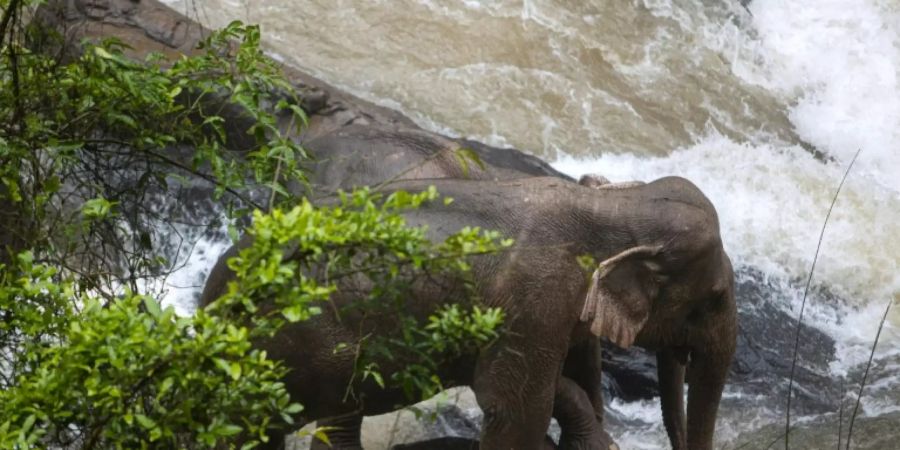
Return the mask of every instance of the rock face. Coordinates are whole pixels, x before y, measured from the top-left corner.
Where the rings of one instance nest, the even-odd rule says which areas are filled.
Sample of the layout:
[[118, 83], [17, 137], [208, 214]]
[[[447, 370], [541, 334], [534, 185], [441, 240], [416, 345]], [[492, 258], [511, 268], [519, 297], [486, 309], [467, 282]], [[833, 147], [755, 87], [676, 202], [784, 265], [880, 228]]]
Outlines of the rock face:
[[[309, 116], [309, 125], [298, 138], [313, 151], [353, 148], [359, 144], [388, 147], [395, 141], [414, 140], [426, 153], [463, 147], [472, 149], [490, 166], [510, 171], [567, 178], [541, 160], [512, 149], [500, 149], [469, 140], [448, 138], [423, 130], [399, 112], [378, 106], [341, 91], [307, 74], [285, 67], [285, 72], [296, 89]], [[130, 56], [141, 57], [152, 51], [172, 57], [193, 52], [196, 45], [208, 31], [192, 21], [154, 0], [59, 0], [50, 2], [36, 15], [39, 19], [59, 25], [69, 42], [78, 42], [85, 37], [115, 36], [131, 46]], [[738, 275], [737, 299], [739, 307], [740, 329], [736, 358], [731, 370], [730, 384], [746, 393], [784, 398], [796, 320], [765, 300], [779, 295], [778, 287], [770, 284], [759, 272], [744, 268]], [[364, 438], [367, 448], [470, 448], [480, 429], [480, 414], [470, 390], [458, 389], [448, 395], [450, 401], [441, 407], [432, 402], [418, 408], [435, 413], [418, 420], [410, 411], [365, 419]], [[827, 372], [827, 365], [834, 355], [834, 342], [820, 331], [805, 326], [796, 378], [798, 406], [800, 413], [817, 413], [836, 410], [836, 402], [822, 400], [839, 397]], [[657, 396], [655, 358], [652, 352], [640, 349], [624, 351], [608, 345], [604, 351], [604, 386], [607, 397], [629, 401]], [[201, 180], [194, 180], [177, 202], [187, 204], [197, 214], [211, 217], [217, 214], [210, 200], [211, 187]], [[318, 181], [328, 189], [334, 188], [331, 176], [353, 175], [355, 161], [351, 158], [331, 163], [334, 174]], [[247, 145], [237, 125], [229, 139], [238, 151]], [[229, 119], [239, 123], [243, 118], [239, 108], [231, 108], [225, 112]], [[305, 448], [302, 440], [290, 448]]]
[[[848, 419], [846, 415], [840, 421], [838, 415], [831, 415], [792, 427], [789, 442], [790, 448], [800, 450], [816, 450], [833, 448], [847, 445]], [[848, 448], [863, 450], [888, 450], [897, 449], [900, 436], [900, 413], [890, 413], [876, 417], [859, 417], [855, 420]], [[763, 450], [773, 448], [782, 448], [784, 444], [784, 424], [767, 426], [753, 432], [742, 434], [737, 441], [742, 449], [751, 450]]]
[[[406, 128], [387, 128], [382, 126], [352, 124], [303, 142], [303, 146], [313, 159], [307, 170], [315, 194], [329, 194], [341, 189], [373, 185], [401, 179], [458, 178], [508, 180], [518, 178], [538, 176], [551, 176], [569, 179], [541, 160], [513, 149], [499, 149], [471, 141], [448, 138], [418, 129]], [[478, 161], [459, 162], [465, 158], [460, 152], [466, 149], [478, 154]]]
[[[729, 386], [740, 388], [745, 394], [770, 396], [774, 398], [786, 398], [787, 380], [790, 372], [792, 351], [796, 330], [796, 319], [780, 309], [766, 299], [787, 297], [783, 287], [768, 281], [761, 272], [743, 267], [736, 275], [736, 300], [738, 305], [739, 331], [735, 358], [730, 371]], [[794, 378], [796, 403], [791, 408], [801, 414], [823, 413], [836, 410], [839, 393], [828, 370], [828, 364], [835, 356], [835, 341], [818, 329], [803, 325], [801, 331], [801, 343], [798, 353], [798, 362]], [[607, 394], [628, 401], [658, 397], [655, 356], [649, 351], [637, 349], [626, 352], [609, 345], [604, 350], [604, 371], [612, 375], [604, 381]]]

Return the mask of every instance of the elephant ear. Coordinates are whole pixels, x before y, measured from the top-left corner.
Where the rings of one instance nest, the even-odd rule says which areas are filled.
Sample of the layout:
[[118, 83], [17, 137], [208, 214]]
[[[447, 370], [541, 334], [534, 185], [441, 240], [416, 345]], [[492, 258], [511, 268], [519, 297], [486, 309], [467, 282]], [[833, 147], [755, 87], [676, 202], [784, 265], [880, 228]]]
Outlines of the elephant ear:
[[661, 246], [638, 246], [626, 250], [603, 261], [593, 273], [581, 316], [581, 321], [592, 320], [591, 331], [594, 335], [605, 338], [622, 348], [630, 347], [646, 322], [651, 311], [652, 303], [658, 292], [657, 278], [660, 266], [655, 260], [661, 250]]

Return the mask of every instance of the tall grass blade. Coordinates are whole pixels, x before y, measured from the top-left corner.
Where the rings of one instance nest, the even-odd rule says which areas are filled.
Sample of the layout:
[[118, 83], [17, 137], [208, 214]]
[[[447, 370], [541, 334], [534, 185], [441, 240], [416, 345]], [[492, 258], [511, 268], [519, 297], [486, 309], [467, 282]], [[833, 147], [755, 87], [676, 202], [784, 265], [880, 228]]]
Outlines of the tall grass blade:
[[792, 391], [800, 340], [802, 321], [808, 294], [826, 228], [833, 209], [842, 188], [851, 170], [861, 151], [860, 148], [854, 156], [846, 170], [836, 191], [822, 226], [816, 250], [805, 288], [797, 323], [789, 381], [787, 397], [785, 435], [785, 450], [789, 450], [790, 422], [790, 418]]
[[840, 403], [839, 408], [839, 426], [837, 434], [838, 438], [837, 445], [837, 450], [841, 450], [842, 436], [843, 413], [844, 407], [845, 388], [844, 385], [844, 379], [842, 376], [840, 383], [840, 395], [839, 399]]
[[879, 338], [893, 301], [889, 300], [883, 316], [879, 324], [874, 342], [873, 343], [870, 355], [866, 366], [858, 393], [856, 403], [848, 425], [848, 437], [846, 443], [846, 449], [849, 450], [854, 422], [857, 414], [860, 403], [862, 392], [865, 386]]

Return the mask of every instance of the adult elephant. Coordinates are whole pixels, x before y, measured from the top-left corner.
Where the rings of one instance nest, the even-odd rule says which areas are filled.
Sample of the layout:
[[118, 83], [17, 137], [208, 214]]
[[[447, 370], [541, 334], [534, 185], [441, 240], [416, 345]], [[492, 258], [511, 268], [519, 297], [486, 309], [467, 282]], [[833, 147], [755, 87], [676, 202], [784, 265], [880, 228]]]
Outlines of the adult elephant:
[[[712, 204], [695, 185], [682, 178], [669, 177], [645, 184], [599, 189], [543, 178], [494, 183], [455, 181], [414, 182], [398, 183], [394, 188], [415, 191], [433, 183], [442, 194], [456, 199], [449, 205], [432, 205], [407, 216], [412, 225], [427, 224], [436, 240], [468, 224], [496, 230], [517, 240], [514, 248], [504, 254], [484, 259], [473, 265], [484, 301], [513, 311], [505, 339], [493, 347], [494, 351], [479, 358], [473, 388], [486, 417], [483, 441], [499, 447], [519, 437], [508, 428], [527, 429], [528, 420], [547, 420], [546, 387], [542, 388], [571, 345], [592, 335], [602, 337], [625, 349], [634, 344], [657, 351], [663, 420], [674, 449], [711, 449], [717, 409], [735, 347], [737, 325], [733, 270], [721, 242], [717, 215]], [[583, 276], [576, 261], [579, 255], [589, 255], [600, 262], [589, 278]], [[509, 398], [508, 389], [510, 383], [535, 394], [524, 399]], [[686, 366], [689, 389], [686, 421], [683, 394]], [[515, 411], [532, 411], [534, 415], [510, 419]], [[590, 323], [590, 333], [584, 333], [584, 323]]]
[[[349, 125], [302, 143], [311, 158], [305, 169], [309, 176], [311, 192], [302, 186], [293, 186], [294, 194], [319, 196], [363, 186], [378, 186], [396, 180], [451, 178], [483, 180], [506, 180], [538, 176], [551, 176], [568, 181], [572, 179], [554, 169], [540, 159], [515, 150], [494, 148], [475, 141], [446, 138], [435, 134], [413, 129], [365, 125]], [[560, 378], [556, 388], [553, 414], [561, 428], [560, 447], [566, 449], [607, 449], [613, 442], [602, 428], [602, 400], [599, 366], [599, 346], [594, 342], [588, 342], [572, 352], [578, 361], [567, 366], [567, 377]], [[343, 414], [318, 420], [319, 425], [334, 429], [329, 433], [331, 446], [338, 448], [359, 448], [362, 414]], [[224, 254], [213, 269], [201, 298], [201, 305], [207, 304], [216, 298], [231, 275], [224, 262], [249, 242], [245, 240]], [[582, 355], [596, 355], [596, 364], [582, 364]], [[329, 446], [317, 440], [313, 442], [312, 450], [323, 450]], [[467, 384], [464, 376], [455, 375], [459, 384]]]
[[[706, 197], [688, 180], [672, 177], [629, 188], [600, 190], [547, 177], [504, 181], [426, 180], [393, 183], [390, 190], [418, 191], [434, 184], [442, 194], [456, 199], [450, 205], [435, 202], [405, 215], [411, 225], [428, 225], [431, 239], [439, 240], [467, 225], [495, 229], [517, 241], [511, 250], [472, 259], [475, 288], [486, 305], [504, 307], [507, 318], [502, 336], [483, 353], [462, 358], [449, 370], [468, 374], [477, 400], [485, 415], [481, 439], [482, 448], [539, 448], [551, 414], [567, 352], [574, 345], [600, 336], [625, 349], [634, 344], [657, 350], [664, 422], [674, 449], [711, 449], [716, 413], [735, 345], [736, 315], [731, 264], [722, 246], [716, 212]], [[349, 414], [376, 414], [404, 400], [400, 393], [363, 383], [354, 387], [371, 401], [360, 404], [336, 402], [352, 379], [353, 357], [337, 358], [327, 349], [358, 338], [358, 323], [326, 314], [284, 330], [267, 350], [293, 370], [287, 383], [293, 398], [307, 405], [305, 420]], [[687, 418], [682, 400], [686, 366], [690, 367]], [[584, 255], [600, 262], [591, 275], [583, 270]], [[436, 290], [426, 287], [416, 298], [427, 305]], [[351, 300], [337, 296], [338, 303]]]

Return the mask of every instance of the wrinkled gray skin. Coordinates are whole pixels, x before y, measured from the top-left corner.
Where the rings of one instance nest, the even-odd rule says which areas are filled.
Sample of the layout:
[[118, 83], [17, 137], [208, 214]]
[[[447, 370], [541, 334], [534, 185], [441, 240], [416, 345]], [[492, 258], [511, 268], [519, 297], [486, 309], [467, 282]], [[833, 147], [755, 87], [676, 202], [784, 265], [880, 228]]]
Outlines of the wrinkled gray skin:
[[[514, 247], [500, 254], [474, 258], [472, 264], [478, 294], [488, 306], [504, 307], [507, 316], [502, 337], [480, 354], [463, 357], [440, 369], [447, 379], [471, 385], [484, 415], [481, 442], [482, 449], [539, 449], [551, 415], [566, 354], [572, 346], [600, 336], [623, 348], [635, 344], [657, 351], [663, 419], [675, 449], [711, 449], [716, 413], [735, 345], [736, 321], [732, 266], [722, 247], [716, 211], [704, 195], [687, 180], [671, 177], [626, 189], [596, 189], [552, 178], [536, 178], [511, 181], [427, 180], [394, 183], [390, 188], [415, 192], [434, 184], [442, 194], [456, 199], [448, 206], [439, 201], [405, 215], [411, 225], [428, 224], [431, 239], [440, 240], [466, 225], [495, 229], [516, 240]], [[292, 369], [286, 384], [293, 398], [308, 406], [303, 419], [378, 414], [405, 400], [400, 392], [381, 389], [371, 383], [354, 383], [360, 402], [335, 403], [352, 378], [353, 352], [331, 353], [338, 343], [359, 340], [360, 324], [355, 318], [325, 313], [308, 322], [292, 325], [265, 347]], [[416, 305], [449, 300], [440, 279], [417, 285]], [[592, 277], [587, 274], [575, 258], [590, 254], [599, 264]], [[687, 415], [682, 401], [684, 380], [689, 383]], [[378, 324], [367, 323], [362, 332], [378, 332]], [[340, 305], [352, 300], [337, 295], [334, 300]]]
[[[711, 449], [717, 408], [734, 351], [737, 329], [733, 270], [721, 242], [717, 215], [711, 203], [693, 184], [681, 178], [671, 177], [628, 188], [596, 189], [544, 178], [494, 183], [456, 181], [412, 182], [398, 183], [395, 188], [416, 191], [431, 183], [444, 195], [456, 199], [449, 205], [434, 205], [407, 215], [411, 224], [429, 224], [432, 239], [439, 239], [467, 224], [497, 230], [517, 240], [514, 249], [499, 256], [482, 258], [473, 265], [481, 295], [489, 305], [504, 307], [508, 312], [507, 335], [476, 362], [473, 389], [486, 417], [481, 443], [488, 448], [509, 447], [509, 443], [533, 442], [524, 430], [538, 430], [549, 417], [549, 387], [570, 345], [597, 335], [625, 349], [633, 344], [657, 351], [663, 419], [674, 449]], [[574, 258], [589, 253], [600, 265], [589, 281]], [[684, 367], [690, 365], [687, 416], [683, 404]], [[509, 392], [512, 385], [520, 392]]]
[[[379, 127], [350, 125], [302, 144], [314, 161], [306, 168], [313, 191], [318, 194], [361, 186], [370, 186], [389, 181], [428, 178], [459, 178], [489, 180], [502, 180], [545, 175], [571, 180], [539, 159], [512, 149], [497, 149], [474, 141], [454, 140], [413, 129], [387, 129]], [[592, 340], [572, 350], [572, 364], [567, 364], [566, 374], [579, 382], [562, 377], [558, 385], [553, 415], [561, 425], [560, 447], [564, 449], [608, 449], [612, 441], [602, 428], [602, 399], [600, 379], [600, 344]], [[337, 428], [328, 434], [333, 448], [360, 448], [360, 429], [362, 414], [351, 414], [336, 418], [319, 419], [319, 425]], [[229, 275], [224, 262], [237, 251], [233, 249], [220, 258], [213, 270], [200, 302], [206, 305], [218, 296], [216, 287], [223, 288]], [[467, 158], [464, 164], [457, 153], [461, 148], [472, 149], [482, 164]], [[329, 447], [316, 439], [311, 447], [315, 450], [323, 450]], [[596, 355], [596, 363], [584, 364], [585, 355]], [[294, 193], [303, 194], [303, 187], [294, 186]]]
[[[572, 180], [540, 159], [513, 149], [499, 149], [473, 141], [447, 138], [423, 131], [403, 128], [392, 130], [369, 126], [351, 125], [302, 144], [315, 162], [307, 168], [314, 193], [321, 194], [401, 180], [448, 178], [483, 180], [508, 180], [538, 176], [552, 176], [567, 180]], [[573, 349], [571, 363], [567, 365], [565, 375], [577, 381], [577, 385], [566, 380], [561, 385], [553, 416], [560, 422], [562, 433], [560, 440], [562, 449], [607, 449], [612, 441], [602, 428], [603, 401], [600, 377], [600, 344], [593, 340]], [[338, 426], [342, 429], [330, 441], [338, 448], [355, 448], [359, 446], [359, 425], [362, 417], [348, 417], [337, 421], [321, 420], [321, 426]], [[476, 155], [481, 165], [465, 156], [465, 163], [460, 161], [460, 149], [469, 149]], [[598, 176], [590, 179], [597, 185], [611, 185], [605, 178]], [[312, 450], [323, 450], [328, 447], [316, 440]], [[584, 363], [588, 354], [596, 357], [596, 364]], [[586, 401], [583, 393], [576, 390], [580, 385], [587, 394]], [[587, 421], [593, 415], [597, 425]]]

